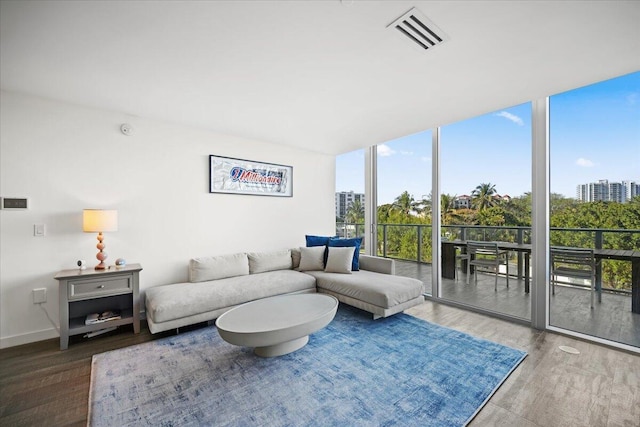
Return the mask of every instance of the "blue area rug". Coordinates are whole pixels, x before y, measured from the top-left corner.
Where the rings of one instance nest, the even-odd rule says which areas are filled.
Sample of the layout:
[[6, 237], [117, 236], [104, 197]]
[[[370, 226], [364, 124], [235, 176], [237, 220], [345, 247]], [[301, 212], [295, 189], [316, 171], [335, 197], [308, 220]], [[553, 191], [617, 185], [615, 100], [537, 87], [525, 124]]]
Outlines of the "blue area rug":
[[311, 335], [308, 345], [293, 353], [275, 358], [258, 358], [250, 349], [233, 346], [223, 341], [213, 326], [94, 356], [89, 404], [89, 424], [95, 426], [151, 425], [156, 426], [432, 426], [462, 426], [469, 422], [506, 378], [526, 356], [525, 352], [480, 339], [403, 314], [373, 321], [368, 314], [341, 304], [335, 319], [329, 326]]

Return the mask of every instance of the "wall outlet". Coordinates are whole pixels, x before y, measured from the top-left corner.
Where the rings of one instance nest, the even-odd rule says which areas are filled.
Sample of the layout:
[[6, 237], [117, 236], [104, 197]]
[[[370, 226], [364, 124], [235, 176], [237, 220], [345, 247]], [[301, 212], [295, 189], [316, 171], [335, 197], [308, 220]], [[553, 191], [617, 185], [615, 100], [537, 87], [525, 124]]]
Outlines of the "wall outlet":
[[46, 288], [36, 288], [38, 289], [33, 289], [32, 293], [33, 295], [33, 303], [36, 304], [46, 303]]

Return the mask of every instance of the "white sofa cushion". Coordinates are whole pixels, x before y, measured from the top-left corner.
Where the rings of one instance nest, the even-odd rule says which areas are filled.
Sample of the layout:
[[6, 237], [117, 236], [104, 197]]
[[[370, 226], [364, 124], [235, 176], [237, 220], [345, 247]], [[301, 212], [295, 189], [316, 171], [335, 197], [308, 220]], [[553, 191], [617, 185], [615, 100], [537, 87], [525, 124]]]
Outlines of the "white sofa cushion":
[[326, 248], [325, 246], [316, 246], [312, 247], [300, 247], [300, 261], [298, 269], [301, 271], [320, 271], [324, 270], [324, 255]]
[[190, 260], [189, 265], [189, 282], [200, 282], [226, 278], [247, 275], [249, 274], [249, 266], [247, 254], [243, 253], [227, 255], [195, 258]]
[[387, 308], [401, 304], [421, 296], [423, 289], [423, 283], [419, 280], [406, 277], [377, 273], [364, 270], [354, 271], [350, 275], [324, 272], [325, 271], [311, 271], [306, 273], [315, 277], [318, 290], [322, 291], [323, 289], [380, 307]]
[[295, 292], [316, 291], [316, 282], [313, 277], [293, 270], [279, 270], [269, 272], [196, 283], [180, 283], [153, 287], [146, 290], [146, 314], [156, 323], [187, 317], [220, 309], [227, 308], [258, 299]]
[[327, 262], [324, 271], [329, 272], [345, 274], [351, 274], [352, 270], [352, 265], [353, 255], [356, 248], [354, 247], [328, 247], [328, 253]]
[[248, 253], [249, 273], [253, 274], [279, 270], [292, 269], [292, 262], [291, 251], [287, 249], [287, 250], [274, 251], [270, 252], [252, 252]]

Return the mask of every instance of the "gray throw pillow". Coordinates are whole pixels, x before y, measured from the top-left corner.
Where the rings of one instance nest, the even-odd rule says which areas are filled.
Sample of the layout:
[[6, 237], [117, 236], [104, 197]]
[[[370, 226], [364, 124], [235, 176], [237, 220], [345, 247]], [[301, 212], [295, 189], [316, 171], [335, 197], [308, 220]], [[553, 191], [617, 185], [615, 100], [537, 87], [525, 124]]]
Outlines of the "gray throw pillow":
[[352, 263], [355, 247], [328, 247], [328, 254], [327, 262], [324, 272], [329, 272], [347, 274], [352, 274]]
[[299, 271], [322, 271], [324, 268], [324, 255], [326, 247], [324, 246], [317, 246], [313, 247], [300, 247], [300, 258]]

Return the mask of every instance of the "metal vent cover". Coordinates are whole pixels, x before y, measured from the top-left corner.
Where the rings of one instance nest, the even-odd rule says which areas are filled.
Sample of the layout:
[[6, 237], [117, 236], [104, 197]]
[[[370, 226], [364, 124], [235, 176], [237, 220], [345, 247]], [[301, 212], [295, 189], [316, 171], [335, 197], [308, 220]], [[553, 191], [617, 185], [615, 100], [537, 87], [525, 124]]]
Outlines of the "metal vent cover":
[[448, 39], [445, 33], [416, 8], [413, 8], [409, 11], [390, 24], [387, 28], [397, 31], [411, 41], [413, 45], [419, 47], [421, 50], [426, 51], [434, 47], [439, 45]]

